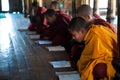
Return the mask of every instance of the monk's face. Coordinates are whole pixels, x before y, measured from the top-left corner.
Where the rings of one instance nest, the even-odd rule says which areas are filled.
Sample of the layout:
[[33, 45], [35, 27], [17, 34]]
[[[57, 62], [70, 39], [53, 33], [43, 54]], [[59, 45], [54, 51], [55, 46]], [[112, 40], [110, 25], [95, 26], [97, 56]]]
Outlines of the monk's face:
[[37, 7], [33, 6], [32, 5], [32, 9], [37, 10]]
[[83, 31], [76, 32], [78, 31], [72, 31], [70, 30], [71, 35], [72, 33], [73, 39], [74, 39], [79, 42], [83, 41], [84, 36], [82, 32]]
[[48, 23], [51, 24], [53, 24], [55, 22], [56, 18], [56, 16], [52, 15], [54, 16], [45, 15], [46, 18]]
[[56, 9], [59, 9], [59, 7], [54, 5], [53, 3], [51, 6], [51, 10], [52, 9], [56, 11]]

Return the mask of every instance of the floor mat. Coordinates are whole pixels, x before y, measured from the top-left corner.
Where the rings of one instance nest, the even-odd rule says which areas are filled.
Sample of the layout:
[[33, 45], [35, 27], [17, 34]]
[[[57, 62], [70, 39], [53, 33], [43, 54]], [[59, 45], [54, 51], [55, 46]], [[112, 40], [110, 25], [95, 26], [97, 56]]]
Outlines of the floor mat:
[[1, 13], [0, 14], [0, 20], [2, 18], [6, 18], [5, 14]]

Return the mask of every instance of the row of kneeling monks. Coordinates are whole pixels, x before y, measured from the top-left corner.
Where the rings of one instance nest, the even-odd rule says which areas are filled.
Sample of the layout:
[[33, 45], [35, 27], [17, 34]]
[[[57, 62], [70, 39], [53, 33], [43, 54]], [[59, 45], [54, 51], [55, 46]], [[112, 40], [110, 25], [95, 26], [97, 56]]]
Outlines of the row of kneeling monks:
[[37, 2], [33, 2], [32, 5], [33, 10], [34, 8], [34, 14], [32, 15], [30, 15], [30, 21], [31, 23], [28, 28], [29, 31], [35, 31], [40, 35], [40, 39], [44, 39], [51, 40], [54, 45], [59, 45], [64, 46], [67, 52], [70, 53], [69, 56], [70, 60], [76, 64], [73, 66], [76, 66], [78, 71], [80, 75], [82, 80], [106, 80], [110, 80], [115, 77], [116, 70], [112, 64], [112, 63], [118, 56], [118, 48], [117, 43], [118, 45], [117, 38], [117, 32], [114, 26], [112, 25], [108, 22], [104, 20], [98, 15], [96, 13], [92, 13], [92, 10], [90, 6], [85, 4], [80, 6], [77, 10], [76, 17], [73, 18], [65, 13], [65, 12], [59, 9], [59, 4], [57, 1], [53, 1], [52, 0], [50, 9], [47, 9], [43, 7], [39, 7]]

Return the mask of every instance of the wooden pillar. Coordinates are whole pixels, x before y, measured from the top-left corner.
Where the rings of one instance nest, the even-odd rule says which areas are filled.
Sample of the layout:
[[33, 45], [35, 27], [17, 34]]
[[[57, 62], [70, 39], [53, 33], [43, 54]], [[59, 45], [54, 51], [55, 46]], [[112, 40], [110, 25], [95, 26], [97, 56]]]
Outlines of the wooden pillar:
[[43, 4], [44, 7], [49, 8], [50, 8], [50, 4], [52, 0], [42, 0]]
[[39, 4], [39, 6], [43, 6], [43, 0], [38, 0]]
[[90, 0], [88, 0], [88, 5], [90, 5]]
[[119, 54], [119, 59], [120, 57], [120, 0], [117, 0], [117, 5], [118, 17], [118, 28], [117, 26], [118, 34], [117, 33], [118, 36], [118, 42]]
[[42, 0], [43, 4], [42, 2], [43, 6], [47, 7], [46, 4], [46, 0]]
[[71, 14], [72, 12], [72, 6], [69, 5], [72, 5], [72, 0], [64, 0], [64, 4], [63, 8], [64, 6], [64, 11], [69, 15], [73, 15]]
[[84, 4], [85, 4], [86, 0], [81, 0], [81, 5]]
[[93, 9], [93, 13], [95, 13], [99, 14], [99, 5], [98, 7], [99, 0], [94, 0], [94, 2], [93, 6], [94, 4]]
[[23, 1], [23, 6], [24, 8], [23, 7], [24, 17], [27, 17], [27, 0], [23, 0], [24, 2]]
[[28, 0], [28, 14], [30, 14], [31, 16], [32, 12], [32, 4], [33, 0]]
[[22, 4], [22, 0], [18, 0], [18, 12], [22, 13], [23, 8]]
[[89, 4], [89, 0], [81, 0], [81, 5], [84, 4]]
[[89, 0], [86, 0], [86, 4], [89, 4]]
[[114, 18], [116, 15], [116, 0], [112, 0], [112, 4], [111, 4], [113, 12], [112, 15]]
[[90, 0], [76, 0], [76, 8], [77, 8], [83, 4], [88, 4], [89, 5], [90, 4]]
[[113, 10], [115, 6], [116, 5], [112, 5], [115, 3], [112, 3], [116, 0], [108, 0], [108, 4], [107, 13], [107, 18], [106, 18], [108, 22], [112, 23], [114, 19], [115, 15], [114, 16], [115, 12], [114, 10]]
[[22, 13], [25, 13], [25, 5], [24, 0], [22, 0]]
[[81, 7], [81, 0], [76, 0], [76, 7], [77, 9], [80, 5]]
[[75, 17], [76, 15], [76, 0], [72, 0], [72, 16]]
[[68, 7], [68, 1], [66, 0], [64, 0], [64, 9], [67, 9]]

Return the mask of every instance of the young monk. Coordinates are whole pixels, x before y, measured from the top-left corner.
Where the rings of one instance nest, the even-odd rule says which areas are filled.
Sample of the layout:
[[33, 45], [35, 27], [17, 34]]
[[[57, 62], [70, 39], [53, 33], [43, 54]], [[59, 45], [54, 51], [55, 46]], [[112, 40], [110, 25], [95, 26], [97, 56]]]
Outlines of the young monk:
[[65, 17], [63, 18], [67, 20], [65, 20], [67, 24], [68, 22], [69, 24], [69, 22], [71, 19], [71, 17], [65, 13], [65, 12], [61, 10], [59, 6], [59, 2], [57, 1], [52, 1], [50, 6], [52, 7], [50, 8], [57, 12], [57, 14], [59, 14]]
[[[108, 22], [99, 17], [101, 17], [94, 13], [92, 14], [92, 10], [91, 7], [89, 5], [82, 5], [77, 9], [77, 16], [84, 18], [88, 22], [90, 21], [91, 23], [94, 23], [94, 24], [100, 24], [100, 25], [103, 25], [109, 28], [115, 33], [117, 33], [116, 29], [115, 29], [115, 27], [113, 26]], [[93, 16], [95, 16], [93, 17]], [[95, 17], [95, 18], [94, 18]]]
[[[111, 29], [107, 27], [102, 25], [88, 24], [84, 19], [80, 17], [75, 17], [77, 18], [73, 18], [69, 25], [69, 30], [73, 36], [73, 37], [76, 41], [80, 42], [84, 41], [85, 43], [85, 47], [82, 52], [80, 57], [77, 63], [77, 68], [80, 74], [82, 80], [110, 80], [115, 76], [115, 72], [116, 72], [112, 65], [112, 61], [114, 57], [117, 57], [118, 53], [117, 50], [118, 49], [117, 44], [117, 37], [116, 33], [114, 33]], [[116, 54], [117, 54], [117, 55], [113, 55]]]
[[[90, 6], [88, 5], [81, 5], [77, 10], [77, 16], [80, 17], [84, 18], [88, 23], [89, 21], [89, 25], [90, 24], [102, 25], [109, 28], [115, 33], [117, 33], [117, 32], [114, 26], [113, 26], [108, 22], [100, 18], [101, 17], [96, 14], [93, 15], [97, 17], [93, 17], [92, 12], [92, 10]], [[77, 55], [80, 55], [84, 47], [83, 43], [82, 45], [76, 44], [72, 47], [71, 55], [72, 54], [74, 59], [77, 59], [75, 60], [76, 62], [79, 56]], [[75, 52], [80, 52], [78, 53]]]
[[49, 9], [45, 12], [45, 16], [49, 25], [50, 26], [46, 29], [45, 29], [43, 34], [41, 34], [41, 37], [49, 37], [47, 38], [53, 41], [53, 44], [60, 44], [65, 46], [66, 43], [71, 39], [71, 35], [68, 30], [68, 24], [69, 24], [66, 20], [64, 16], [56, 13], [53, 9]]
[[43, 13], [46, 12], [46, 8], [42, 7], [39, 7], [38, 2], [34, 1], [32, 4], [32, 8], [34, 11], [34, 15], [31, 15], [30, 18], [31, 23], [29, 27], [27, 28], [31, 31], [38, 31], [36, 32], [40, 33], [40, 30], [41, 26], [45, 26], [43, 24], [44, 20], [44, 16]]

